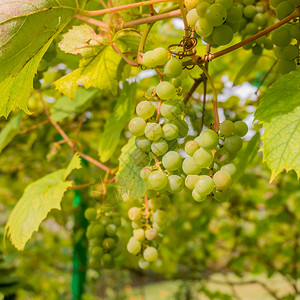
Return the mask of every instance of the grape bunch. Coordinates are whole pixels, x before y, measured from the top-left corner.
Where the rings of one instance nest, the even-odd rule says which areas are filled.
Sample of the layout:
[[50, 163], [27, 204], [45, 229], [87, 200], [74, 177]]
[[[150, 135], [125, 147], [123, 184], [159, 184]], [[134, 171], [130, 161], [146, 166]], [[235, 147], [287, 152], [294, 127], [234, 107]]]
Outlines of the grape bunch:
[[185, 180], [185, 186], [192, 191], [192, 196], [195, 201], [201, 202], [209, 198], [221, 202], [227, 201], [230, 197], [230, 192], [229, 188], [232, 182], [232, 177], [236, 171], [236, 166], [231, 162], [236, 156], [242, 147], [242, 138], [248, 131], [248, 125], [242, 121], [233, 122], [229, 120], [225, 120], [220, 126], [220, 134], [210, 129], [206, 129], [197, 137], [193, 141], [188, 141], [185, 145], [185, 151], [189, 156], [185, 158], [182, 164], [182, 170], [187, 176]]
[[137, 205], [130, 208], [128, 212], [128, 216], [131, 221], [131, 223], [133, 230], [133, 236], [129, 240], [127, 244], [127, 249], [129, 253], [139, 256], [138, 264], [141, 269], [145, 269], [149, 267], [151, 263], [155, 261], [158, 257], [158, 252], [157, 250], [163, 238], [162, 231], [167, 220], [167, 214], [165, 210], [170, 201], [169, 197], [167, 195], [158, 193], [152, 190], [148, 190], [145, 203], [143, 205], [144, 199], [141, 198]]
[[[300, 22], [292, 24], [288, 24], [277, 29], [272, 32], [272, 41], [276, 47], [274, 49], [274, 53], [278, 60], [278, 72], [284, 74], [288, 73], [296, 69], [296, 60], [299, 65], [299, 51], [300, 29]], [[288, 1], [284, 1], [280, 3], [287, 2]]]
[[300, 5], [300, 1], [298, 0], [270, 0], [270, 4], [275, 8], [277, 18], [280, 20], [284, 19], [286, 17], [292, 13], [293, 13], [294, 9]]
[[121, 254], [121, 250], [118, 246], [118, 240], [117, 231], [121, 224], [121, 220], [120, 217], [113, 213], [102, 213], [91, 207], [86, 209], [84, 214], [86, 218], [89, 222], [86, 233], [86, 236], [89, 241], [89, 256], [90, 254], [89, 266], [94, 269], [99, 269], [100, 267], [113, 268], [115, 264], [115, 259]]

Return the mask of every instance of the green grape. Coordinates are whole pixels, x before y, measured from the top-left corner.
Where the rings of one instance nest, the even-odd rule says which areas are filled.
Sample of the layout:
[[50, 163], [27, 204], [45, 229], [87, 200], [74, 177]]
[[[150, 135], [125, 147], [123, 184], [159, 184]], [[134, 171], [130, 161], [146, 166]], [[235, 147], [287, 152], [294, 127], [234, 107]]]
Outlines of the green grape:
[[163, 138], [169, 141], [176, 139], [178, 136], [179, 131], [176, 125], [172, 124], [167, 124], [162, 127], [163, 134]]
[[36, 91], [37, 90], [41, 88], [41, 84], [39, 80], [39, 79], [35, 73], [35, 75], [33, 79], [33, 87]]
[[205, 14], [207, 9], [210, 5], [210, 3], [204, 1], [200, 2], [196, 7], [196, 10], [199, 17], [201, 18], [205, 18]]
[[188, 189], [193, 190], [195, 187], [196, 182], [199, 180], [200, 176], [198, 175], [188, 175], [185, 180], [185, 185]]
[[148, 68], [152, 68], [156, 66], [156, 63], [155, 63], [153, 51], [148, 51], [144, 53], [143, 58], [143, 64]]
[[195, 29], [198, 35], [202, 37], [207, 37], [211, 35], [213, 31], [213, 26], [208, 23], [207, 19], [203, 18], [199, 18], [196, 23], [195, 25]]
[[226, 20], [226, 25], [227, 25], [232, 29], [233, 33], [235, 33], [239, 31], [240, 25], [239, 23], [231, 23], [227, 21]]
[[183, 189], [184, 185], [184, 181], [182, 177], [177, 175], [170, 175], [168, 178], [168, 182], [167, 191], [173, 194], [178, 193]]
[[215, 3], [218, 3], [224, 6], [227, 10], [231, 8], [233, 4], [233, 0], [216, 0]]
[[214, 191], [214, 196], [215, 200], [221, 203], [229, 200], [231, 196], [231, 192], [230, 189], [227, 189], [223, 191], [217, 191], [219, 190]]
[[48, 68], [49, 66], [47, 61], [43, 59], [42, 59], [39, 64], [37, 70], [37, 71], [41, 72], [45, 72]]
[[246, 135], [248, 131], [248, 127], [246, 123], [242, 121], [236, 121], [234, 124], [234, 133], [235, 133], [241, 137], [245, 136]]
[[135, 200], [134, 199], [134, 198], [129, 195], [129, 192], [125, 193], [122, 195], [122, 200], [127, 203], [129, 203]]
[[128, 242], [127, 245], [127, 251], [132, 254], [134, 255], [138, 254], [141, 250], [141, 243], [134, 239], [134, 237], [131, 237]]
[[151, 51], [147, 51], [144, 55], [143, 58], [143, 62], [147, 68], [152, 68], [159, 65], [164, 65], [166, 62], [168, 58], [168, 54], [167, 50], [161, 47], [159, 47]]
[[267, 25], [268, 21], [268, 19], [266, 15], [262, 13], [257, 13], [253, 19], [253, 21], [257, 26], [261, 26], [263, 27]]
[[221, 123], [219, 129], [221, 134], [225, 136], [225, 137], [231, 135], [234, 131], [234, 126], [233, 122], [229, 120], [225, 120], [225, 121]]
[[241, 21], [243, 14], [241, 8], [237, 6], [233, 6], [227, 10], [227, 15], [226, 24], [227, 22], [234, 23], [239, 23]]
[[101, 267], [101, 260], [99, 259], [93, 258], [92, 256], [92, 258], [89, 262], [89, 267], [93, 269], [97, 269]]
[[107, 250], [110, 250], [116, 247], [116, 243], [114, 239], [110, 237], [106, 238], [103, 241], [103, 248]]
[[283, 47], [279, 47], [277, 45], [274, 49], [274, 53], [277, 58], [279, 59], [283, 59], [284, 58], [283, 56], [283, 52], [282, 54], [283, 50]]
[[139, 103], [136, 108], [136, 112], [138, 116], [146, 120], [147, 119], [153, 116], [154, 112], [155, 112], [155, 108], [153, 104], [149, 101], [143, 101]]
[[112, 257], [116, 257], [120, 256], [121, 252], [122, 254], [122, 250], [118, 247], [116, 247], [116, 248], [111, 251], [110, 250], [110, 254]]
[[90, 251], [90, 254], [96, 258], [98, 258], [98, 259], [102, 257], [104, 253], [103, 248], [102, 248], [98, 246], [93, 246]]
[[169, 151], [164, 155], [162, 159], [162, 163], [165, 169], [166, 169], [169, 171], [174, 171], [180, 168], [182, 161], [181, 157], [178, 152], [174, 151]]
[[161, 139], [162, 140], [154, 141], [151, 145], [151, 150], [155, 155], [160, 156], [165, 154], [168, 150], [168, 144], [165, 140]]
[[145, 97], [149, 99], [149, 98], [153, 98], [153, 97], [156, 93], [156, 88], [157, 87], [153, 86], [149, 88], [148, 89], [145, 94]]
[[160, 111], [162, 116], [167, 119], [172, 121], [173, 120], [177, 119], [180, 114], [182, 113], [183, 109], [183, 102], [179, 100], [168, 100], [162, 103]]
[[92, 225], [89, 225], [87, 228], [85, 235], [86, 235], [87, 239], [91, 239], [95, 237], [94, 233], [92, 229]]
[[185, 0], [184, 3], [186, 8], [189, 10], [193, 9], [199, 2], [199, 0]]
[[199, 194], [196, 189], [193, 189], [192, 194], [193, 199], [198, 202], [202, 202], [206, 200], [207, 196], [205, 194], [204, 196]]
[[160, 208], [161, 206], [161, 199], [157, 197], [153, 198], [152, 198], [148, 200], [148, 205], [150, 209], [155, 211], [156, 210]]
[[227, 172], [232, 176], [236, 173], [237, 169], [235, 165], [232, 163], [225, 165], [221, 167], [221, 171], [225, 171]]
[[157, 191], [162, 190], [167, 186], [168, 181], [167, 177], [165, 173], [161, 171], [154, 171], [150, 173], [147, 179], [147, 181], [149, 188], [150, 188]]
[[115, 224], [118, 228], [121, 224], [121, 220], [120, 216], [114, 216], [112, 222], [113, 220], [113, 224]]
[[218, 144], [219, 140], [219, 138], [218, 134], [214, 131], [210, 129], [204, 129], [199, 136], [195, 138], [195, 140], [198, 144], [199, 146], [204, 148], [210, 150], [214, 149]]
[[261, 36], [263, 37], [259, 37], [259, 38], [255, 40], [256, 43], [260, 45], [264, 45], [263, 44], [266, 38], [266, 36]]
[[295, 6], [288, 1], [287, 0], [285, 1], [280, 2], [276, 8], [276, 15], [279, 20], [281, 20], [288, 16], [289, 15], [294, 11], [295, 7]]
[[137, 228], [139, 229], [134, 229], [133, 232], [133, 236], [135, 240], [140, 242], [144, 240], [145, 240], [145, 231], [141, 228]]
[[109, 224], [111, 223], [109, 222], [111, 222], [109, 217], [107, 216], [102, 216], [100, 220], [99, 220], [101, 224], [105, 226]]
[[223, 170], [220, 170], [215, 173], [213, 177], [213, 181], [215, 185], [215, 187], [219, 190], [224, 190], [228, 188], [231, 184], [232, 180], [230, 174], [227, 172]]
[[156, 123], [147, 123], [147, 124], [144, 130], [145, 135], [149, 140], [154, 141], [155, 141], [161, 138], [162, 136], [162, 130], [160, 125]]
[[178, 78], [172, 78], [171, 82], [172, 84], [175, 88], [179, 88], [181, 86], [182, 82], [180, 78], [181, 77], [176, 77]]
[[251, 5], [247, 5], [247, 7], [246, 5], [243, 11], [243, 14], [246, 18], [251, 19], [257, 14], [257, 11], [255, 6]]
[[143, 258], [141, 257], [138, 261], [138, 265], [141, 269], [145, 270], [146, 269], [150, 266], [150, 263]]
[[175, 97], [176, 95], [176, 91], [175, 87], [169, 82], [167, 81], [163, 81], [159, 83], [156, 88], [156, 93], [160, 99], [165, 100], [169, 100]]
[[295, 23], [297, 24], [294, 24], [288, 27], [289, 32], [291, 37], [295, 39], [300, 39], [300, 25], [299, 23]]
[[117, 228], [116, 225], [112, 224], [110, 224], [106, 226], [105, 231], [107, 236], [111, 237], [116, 235]]
[[130, 208], [128, 212], [128, 216], [130, 220], [136, 222], [140, 220], [142, 216], [142, 212], [141, 208], [135, 207], [131, 207], [133, 208]]
[[134, 117], [129, 123], [128, 128], [132, 135], [139, 136], [143, 135], [145, 130], [146, 124], [145, 120], [139, 117]]
[[163, 225], [167, 220], [167, 215], [165, 211], [158, 209], [160, 210], [155, 211], [153, 215], [153, 222], [159, 225]]
[[177, 149], [178, 147], [178, 141], [176, 138], [175, 140], [169, 141], [168, 142], [168, 149], [169, 151], [173, 151]]
[[140, 176], [143, 180], [147, 180], [147, 179], [149, 175], [152, 171], [150, 168], [144, 167], [146, 168], [143, 168], [140, 172]]
[[190, 156], [194, 156], [192, 155], [196, 152], [195, 151], [199, 149], [199, 146], [197, 142], [195, 141], [188, 141], [185, 146], [185, 152]]
[[173, 78], [180, 76], [180, 75], [182, 71], [182, 66], [181, 62], [177, 59], [175, 58], [171, 58], [167, 63], [164, 68], [164, 72], [168, 77]]
[[102, 247], [103, 240], [102, 236], [101, 238], [93, 238], [89, 240], [90, 244], [90, 246], [95, 247], [93, 246], [98, 246]]
[[206, 175], [200, 175], [198, 180], [195, 185], [195, 189], [199, 194], [201, 196], [206, 196], [210, 194], [213, 190], [214, 186], [214, 183], [212, 178]]
[[271, 0], [269, 1], [272, 7], [273, 6], [275, 8], [278, 6], [281, 1], [284, 1], [282, 0]]
[[194, 162], [198, 167], [202, 168], [206, 168], [210, 166], [212, 164], [213, 160], [213, 156], [211, 151], [209, 150], [203, 149], [205, 148], [201, 148], [197, 150], [196, 150], [194, 154], [193, 153], [193, 158]]
[[143, 135], [144, 136], [140, 136], [136, 137], [135, 141], [135, 145], [141, 150], [145, 152], [149, 152], [151, 148], [151, 141]]
[[285, 47], [282, 50], [282, 54], [284, 59], [288, 60], [292, 60], [296, 58], [298, 55], [298, 49], [297, 45], [289, 45]]
[[145, 249], [143, 253], [143, 256], [146, 261], [151, 262], [155, 261], [157, 259], [158, 255], [157, 249], [153, 247], [149, 247]]
[[258, 31], [257, 25], [255, 23], [251, 22], [247, 24], [245, 28], [245, 32], [250, 35], [253, 35], [257, 33]]
[[105, 229], [103, 225], [101, 224], [94, 224], [92, 228], [94, 236], [97, 237], [103, 237], [105, 233]]
[[[187, 15], [186, 16], [188, 25], [191, 27], [194, 27], [199, 18], [199, 16], [198, 16], [196, 8], [195, 8], [191, 10], [187, 13]], [[174, 75], [173, 77], [175, 77]]]
[[133, 222], [135, 221], [131, 222], [131, 225], [133, 229], [137, 229], [142, 227], [142, 223], [140, 219], [139, 221], [135, 222]]
[[266, 38], [264, 41], [263, 45], [265, 49], [269, 50], [273, 49], [273, 45], [274, 47], [272, 40], [270, 38]]
[[206, 18], [208, 23], [212, 26], [219, 26], [223, 24], [226, 19], [227, 15], [227, 11], [225, 7], [223, 5], [216, 3], [214, 3], [209, 6], [206, 11], [205, 18]]
[[108, 253], [107, 253], [105, 254], [104, 254], [102, 258], [103, 264], [105, 267], [109, 268], [113, 268], [114, 266], [114, 264], [112, 256]]
[[280, 47], [284, 47], [288, 45], [289, 45], [290, 41], [291, 41], [291, 37], [289, 31], [286, 27], [280, 27], [272, 32], [272, 36], [271, 37], [272, 41], [276, 46]]
[[233, 135], [226, 137], [225, 141], [224, 142], [224, 149], [226, 149], [229, 153], [233, 153], [234, 154], [238, 152], [242, 147], [242, 140], [240, 136], [236, 134], [233, 134]]
[[282, 74], [286, 74], [292, 71], [296, 70], [296, 65], [294, 61], [287, 60], [283, 59], [280, 59], [278, 63], [278, 67], [277, 68], [278, 72]]
[[145, 236], [147, 240], [151, 241], [157, 238], [158, 234], [157, 230], [153, 228], [150, 228], [145, 231]]
[[87, 208], [84, 213], [85, 218], [89, 221], [94, 221], [96, 219], [97, 215], [97, 210], [94, 208]]
[[185, 174], [190, 175], [196, 175], [200, 173], [201, 169], [201, 167], [198, 167], [195, 163], [192, 157], [188, 157], [184, 159], [182, 164], [182, 168]]
[[178, 137], [181, 138], [185, 137], [188, 134], [189, 128], [188, 124], [183, 120], [177, 119], [173, 121], [172, 120], [172, 124], [173, 124], [178, 128], [179, 132]]
[[263, 49], [262, 46], [258, 45], [255, 45], [252, 49], [253, 56], [254, 55], [259, 56], [263, 53]]

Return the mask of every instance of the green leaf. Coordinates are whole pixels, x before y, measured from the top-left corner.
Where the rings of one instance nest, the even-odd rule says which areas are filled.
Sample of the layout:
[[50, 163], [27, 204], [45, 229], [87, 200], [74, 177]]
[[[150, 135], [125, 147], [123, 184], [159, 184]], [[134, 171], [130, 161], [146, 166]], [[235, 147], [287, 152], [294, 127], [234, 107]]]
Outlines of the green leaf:
[[31, 237], [34, 231], [37, 231], [40, 224], [46, 217], [50, 210], [55, 209], [60, 209], [60, 204], [63, 196], [68, 187], [72, 186], [72, 181], [66, 181], [66, 177], [70, 174], [72, 170], [81, 168], [79, 155], [75, 154], [66, 169], [61, 169], [49, 174], [27, 186], [21, 198], [17, 203], [10, 215], [7, 223], [5, 227], [5, 233], [10, 239], [13, 245], [19, 250], [23, 250], [27, 242]]
[[74, 98], [75, 92], [79, 84], [83, 84], [86, 89], [91, 87], [95, 87], [101, 89], [106, 89], [110, 90], [113, 95], [117, 95], [118, 83], [118, 67], [121, 60], [121, 56], [113, 50], [110, 46], [106, 46], [103, 50], [101, 48], [99, 53], [95, 56], [84, 58], [80, 61], [79, 68], [57, 80], [55, 83], [57, 89], [62, 93], [72, 99]]
[[0, 116], [7, 116], [16, 106], [28, 113], [26, 101], [32, 89], [32, 85], [34, 74], [36, 73], [39, 62], [54, 38], [65, 26], [69, 22], [76, 11], [76, 4], [75, 0], [62, 0], [59, 2], [55, 0], [40, 1], [36, 0], [29, 1], [21, 0], [17, 1], [13, 0], [8, 0], [0, 2], [0, 9], [1, 13], [0, 20], [0, 67], [1, 71], [0, 76]]
[[22, 113], [20, 112], [13, 118], [9, 121], [0, 133], [0, 154], [4, 148], [8, 145], [17, 134], [20, 128], [20, 125], [22, 117]]
[[262, 99], [260, 104], [254, 116], [263, 123], [264, 129], [262, 150], [264, 159], [271, 171], [271, 182], [278, 174], [285, 169], [287, 171], [294, 169], [299, 177], [300, 175], [300, 124], [300, 84], [300, 72], [295, 71], [280, 77], [270, 88]]
[[72, 114], [77, 114], [82, 112], [86, 110], [92, 100], [97, 92], [97, 89], [86, 90], [82, 88], [76, 91], [75, 97], [73, 101], [68, 98], [67, 96], [63, 96], [52, 106], [51, 111], [51, 116], [55, 121], [59, 122], [66, 118]]
[[114, 40], [122, 41], [125, 45], [126, 44], [128, 50], [138, 51], [137, 50], [140, 42], [141, 36], [140, 32], [133, 29], [124, 29], [117, 32], [114, 38]]
[[106, 122], [105, 127], [100, 139], [99, 150], [99, 154], [101, 161], [105, 162], [112, 156], [119, 142], [121, 133], [124, 127], [130, 120], [131, 115], [134, 111], [136, 100], [136, 92], [137, 84], [133, 83], [129, 86], [128, 82], [124, 82], [122, 91], [119, 99], [116, 105], [113, 113], [111, 114]]
[[[127, 22], [138, 18], [140, 16], [139, 12], [139, 8], [135, 7], [137, 8], [133, 8], [126, 10], [119, 11], [118, 13], [122, 19]], [[115, 7], [129, 4], [138, 2], [134, 0], [112, 0], [112, 6]]]
[[119, 159], [119, 168], [117, 174], [116, 182], [119, 188], [119, 192], [122, 194], [130, 190], [130, 195], [135, 198], [143, 196], [147, 188], [147, 184], [140, 176], [140, 172], [142, 168], [148, 165], [149, 161], [149, 156], [143, 152], [138, 149], [135, 144], [135, 137], [132, 137], [128, 142], [122, 149], [122, 153]]

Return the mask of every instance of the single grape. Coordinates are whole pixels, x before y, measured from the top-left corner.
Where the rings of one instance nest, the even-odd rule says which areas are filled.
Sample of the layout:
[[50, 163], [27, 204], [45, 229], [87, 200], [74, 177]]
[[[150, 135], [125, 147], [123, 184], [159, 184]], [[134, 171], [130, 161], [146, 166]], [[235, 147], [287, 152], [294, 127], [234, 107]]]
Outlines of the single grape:
[[185, 151], [188, 155], [193, 156], [193, 155], [195, 152], [195, 151], [199, 149], [199, 146], [197, 142], [195, 141], [188, 141], [185, 146]]
[[176, 125], [177, 129], [178, 127], [179, 132], [178, 137], [181, 138], [185, 137], [188, 133], [189, 129], [188, 124], [183, 120], [177, 119], [173, 121], [172, 120], [172, 124]]
[[139, 241], [138, 243], [138, 241], [133, 238], [135, 237], [131, 237], [128, 242], [127, 244], [127, 248], [128, 252], [134, 255], [138, 254], [141, 250], [141, 245]]
[[223, 5], [216, 3], [212, 4], [207, 8], [205, 15], [205, 19], [206, 18], [208, 23], [212, 26], [219, 26], [223, 24], [226, 19], [227, 15], [227, 11], [225, 7]]
[[196, 182], [199, 180], [200, 176], [198, 175], [188, 175], [185, 180], [185, 185], [188, 189], [193, 190], [195, 187]]
[[155, 211], [156, 210], [160, 208], [162, 203], [161, 204], [161, 199], [158, 197], [154, 197], [156, 198], [152, 198], [148, 200], [148, 205], [150, 209]]
[[206, 18], [202, 18], [198, 19], [195, 25], [195, 29], [198, 35], [202, 37], [207, 37], [211, 35], [213, 31], [213, 26], [209, 24]]
[[195, 189], [199, 194], [201, 196], [206, 196], [210, 194], [213, 190], [214, 186], [214, 183], [212, 178], [206, 175], [200, 175], [198, 180], [195, 185]]
[[176, 90], [174, 86], [169, 82], [165, 81], [163, 81], [159, 83], [156, 88], [156, 92], [159, 98], [163, 100], [168, 100], [174, 98], [176, 95]]
[[198, 202], [202, 202], [206, 200], [207, 196], [205, 194], [204, 196], [199, 194], [196, 190], [197, 189], [193, 189], [192, 194], [193, 199]]
[[49, 66], [48, 62], [44, 59], [42, 59], [39, 64], [37, 70], [40, 72], [45, 72], [47, 70]]
[[105, 226], [106, 226], [111, 223], [111, 221], [109, 217], [107, 216], [102, 216], [100, 220], [100, 223]]
[[118, 228], [121, 224], [121, 220], [120, 216], [113, 216], [113, 221], [112, 219], [114, 225], [115, 224]]
[[231, 190], [229, 189], [227, 189], [223, 191], [217, 191], [219, 190], [214, 191], [214, 196], [215, 200], [221, 203], [229, 200], [231, 196]]
[[212, 164], [213, 160], [213, 156], [211, 151], [209, 150], [203, 149], [205, 148], [201, 148], [197, 150], [196, 150], [194, 154], [193, 153], [193, 158], [194, 162], [198, 167], [202, 168], [206, 168], [210, 166]]
[[167, 62], [168, 58], [168, 51], [164, 48], [160, 47], [153, 49], [153, 56], [155, 60], [156, 64], [156, 66], [159, 65], [163, 65]]
[[113, 268], [114, 266], [113, 258], [112, 258], [111, 254], [107, 253], [105, 254], [104, 254], [102, 258], [103, 264], [105, 267], [109, 268]]
[[249, 5], [245, 6], [245, 7], [243, 11], [244, 16], [249, 19], [252, 19], [257, 13], [256, 7], [252, 5]]
[[289, 15], [294, 11], [295, 7], [295, 6], [288, 1], [287, 0], [285, 1], [280, 2], [276, 8], [276, 15], [279, 20], [281, 20], [288, 16]]
[[165, 168], [169, 171], [174, 171], [180, 168], [182, 161], [181, 157], [178, 152], [174, 151], [169, 151], [164, 155], [162, 159], [162, 163], [164, 167]]
[[201, 134], [197, 137], [195, 139], [199, 146], [210, 150], [214, 149], [218, 144], [219, 140], [219, 138], [218, 134], [214, 131], [210, 129], [205, 129], [205, 130], [201, 132]]
[[153, 97], [156, 93], [156, 88], [157, 87], [153, 86], [149, 88], [148, 89], [145, 94], [145, 97], [149, 99], [153, 98]]
[[172, 84], [175, 88], [179, 88], [181, 86], [182, 82], [183, 81], [179, 78], [181, 77], [176, 77], [178, 78], [172, 78], [171, 82]]
[[235, 33], [239, 31], [240, 25], [239, 23], [231, 23], [227, 21], [226, 20], [226, 25], [230, 26], [231, 30], [232, 28], [233, 33]]
[[188, 157], [184, 159], [182, 164], [182, 168], [185, 174], [190, 175], [196, 175], [200, 173], [201, 171], [201, 167], [198, 167], [195, 163], [192, 157]]
[[291, 40], [291, 37], [289, 31], [286, 27], [280, 27], [272, 32], [272, 36], [271, 37], [272, 41], [275, 45], [279, 47], [283, 47], [288, 46]]
[[282, 74], [286, 74], [292, 71], [296, 70], [296, 65], [294, 61], [287, 60], [283, 59], [280, 59], [278, 63], [278, 67], [277, 68], [278, 72]]
[[129, 195], [129, 192], [125, 193], [122, 195], [122, 200], [127, 203], [129, 203], [135, 200], [134, 199], [134, 198]]
[[145, 235], [146, 239], [150, 241], [156, 239], [158, 235], [158, 234], [157, 230], [153, 228], [150, 228], [145, 231]]
[[153, 247], [149, 247], [145, 249], [143, 253], [143, 256], [146, 261], [151, 262], [155, 261], [157, 259], [158, 255], [157, 249]]
[[[194, 27], [199, 18], [199, 16], [198, 16], [196, 8], [195, 8], [191, 10], [187, 13], [187, 15], [186, 16], [188, 25], [191, 27]], [[173, 75], [172, 77], [174, 77]]]
[[221, 123], [219, 129], [221, 134], [225, 136], [228, 136], [232, 134], [234, 130], [234, 126], [233, 122], [229, 120], [225, 120], [225, 121]]
[[253, 22], [249, 22], [246, 26], [245, 28], [245, 32], [250, 35], [253, 35], [257, 33], [258, 31], [257, 25], [254, 23]]
[[232, 176], [235, 174], [237, 170], [236, 166], [232, 163], [222, 166], [220, 170], [222, 171], [226, 171], [227, 172]]
[[265, 49], [269, 50], [273, 49], [273, 45], [274, 47], [272, 40], [270, 38], [266, 38], [264, 41], [263, 45]]
[[116, 247], [116, 243], [114, 239], [110, 237], [106, 238], [103, 241], [103, 248], [107, 250], [110, 250]]
[[200, 18], [204, 18], [205, 16], [206, 11], [209, 6], [210, 6], [210, 3], [203, 1], [201, 2], [196, 6], [196, 10], [198, 15], [198, 19], [200, 16]]
[[167, 220], [167, 215], [165, 211], [158, 209], [160, 210], [155, 211], [153, 215], [153, 222], [158, 224], [159, 225], [163, 225]]
[[96, 258], [98, 258], [98, 259], [102, 257], [104, 253], [103, 248], [102, 248], [98, 246], [93, 246], [90, 251], [90, 254]]
[[151, 68], [155, 67], [155, 62], [153, 56], [153, 51], [148, 51], [144, 53], [143, 58], [143, 63], [147, 68]]
[[151, 148], [151, 141], [143, 135], [144, 136], [140, 136], [136, 137], [135, 141], [135, 145], [141, 150], [145, 152], [149, 152]]
[[215, 185], [215, 187], [219, 190], [224, 190], [228, 188], [231, 184], [232, 180], [230, 174], [227, 172], [223, 170], [220, 170], [215, 173], [213, 177], [213, 181]]
[[99, 238], [104, 236], [105, 232], [105, 229], [103, 225], [101, 224], [94, 224], [92, 228], [92, 229], [94, 236]]
[[263, 52], [263, 48], [262, 46], [257, 44], [258, 45], [255, 45], [252, 49], [252, 51], [253, 55], [260, 56]]
[[189, 10], [193, 9], [199, 2], [199, 0], [185, 0], [184, 3], [186, 8]]
[[224, 6], [227, 10], [231, 8], [233, 4], [233, 0], [216, 0], [215, 3], [218, 3]]
[[102, 236], [101, 238], [95, 238], [97, 237], [93, 238], [89, 240], [90, 244], [90, 246], [94, 247], [95, 246], [103, 247], [102, 246], [103, 240]]
[[234, 23], [239, 23], [241, 21], [243, 14], [241, 8], [237, 6], [233, 6], [227, 10], [227, 15], [226, 24], [227, 22]]
[[141, 269], [145, 270], [146, 269], [150, 266], [150, 263], [143, 258], [141, 257], [138, 261], [138, 265]]
[[128, 212], [128, 216], [130, 220], [136, 222], [140, 220], [142, 216], [142, 212], [141, 208], [135, 207], [131, 207], [133, 208], [130, 208]]
[[147, 179], [148, 186], [152, 189], [157, 191], [162, 190], [167, 186], [168, 181], [167, 177], [165, 173], [161, 171], [152, 171], [154, 172], [150, 173]]
[[274, 49], [274, 53], [277, 58], [280, 59], [284, 59], [283, 55], [282, 51], [283, 53], [283, 47], [279, 47], [277, 45]]
[[281, 1], [284, 1], [282, 0], [270, 0], [271, 7], [272, 6], [275, 8], [278, 6]]
[[142, 101], [137, 105], [136, 110], [137, 115], [145, 120], [153, 116], [154, 112], [155, 112], [155, 108], [153, 104], [149, 101]]
[[288, 27], [289, 32], [291, 37], [295, 39], [300, 39], [300, 25], [299, 23], [295, 23], [297, 24], [294, 24]]
[[225, 141], [224, 142], [224, 149], [226, 149], [229, 153], [233, 153], [234, 154], [238, 152], [242, 147], [242, 140], [240, 136], [236, 134], [233, 134], [233, 135], [226, 137]]
[[97, 258], [92, 257], [90, 261], [89, 262], [89, 267], [93, 269], [97, 269], [101, 267], [101, 260], [100, 260]]
[[134, 229], [133, 232], [133, 236], [135, 240], [140, 242], [144, 240], [145, 238], [145, 231], [141, 228], [137, 228], [139, 229]]
[[116, 235], [117, 228], [116, 225], [112, 224], [110, 224], [106, 226], [105, 231], [106, 235], [110, 237], [112, 237]]
[[177, 175], [170, 175], [168, 178], [168, 184], [167, 188], [168, 192], [169, 192], [173, 194], [178, 193], [183, 189], [184, 185], [184, 181], [182, 177]]
[[253, 22], [258, 26], [262, 26], [262, 27], [266, 26], [268, 22], [268, 18], [265, 14], [261, 13], [257, 13], [253, 19]]
[[178, 141], [176, 138], [175, 140], [169, 141], [168, 142], [168, 149], [169, 151], [173, 151], [177, 149], [178, 147]]
[[168, 150], [168, 144], [165, 140], [161, 139], [162, 140], [154, 141], [151, 145], [151, 149], [154, 154], [158, 156], [164, 155]]
[[179, 100], [168, 100], [162, 103], [160, 111], [162, 116], [167, 119], [172, 121], [173, 120], [177, 119], [180, 114], [182, 113], [183, 109], [183, 102]]
[[292, 60], [296, 58], [298, 55], [298, 49], [297, 45], [289, 45], [285, 47], [282, 50], [282, 54], [284, 59], [288, 60]]
[[176, 139], [178, 137], [179, 131], [176, 125], [172, 124], [167, 124], [162, 127], [163, 134], [163, 138], [169, 141]]
[[168, 77], [173, 78], [180, 76], [180, 75], [182, 71], [182, 65], [180, 61], [178, 59], [174, 58], [168, 61], [164, 68], [164, 72]]
[[145, 135], [149, 140], [154, 141], [155, 141], [161, 138], [162, 136], [162, 130], [160, 125], [156, 123], [147, 123], [147, 124], [144, 130]]
[[94, 208], [87, 208], [84, 213], [85, 218], [89, 221], [94, 221], [96, 219], [97, 215], [97, 210]]
[[147, 179], [149, 175], [152, 171], [150, 168], [144, 167], [146, 168], [143, 168], [140, 172], [140, 176], [143, 180], [147, 180]]
[[241, 137], [245, 136], [246, 135], [248, 131], [248, 127], [246, 123], [242, 121], [236, 121], [234, 124], [234, 133], [235, 133]]
[[116, 247], [116, 248], [111, 251], [110, 250], [110, 255], [113, 257], [117, 257], [121, 255], [122, 254], [122, 250], [118, 247]]
[[129, 123], [128, 128], [131, 134], [136, 135], [134, 136], [139, 136], [143, 135], [145, 130], [146, 124], [145, 120], [139, 117], [134, 117]]

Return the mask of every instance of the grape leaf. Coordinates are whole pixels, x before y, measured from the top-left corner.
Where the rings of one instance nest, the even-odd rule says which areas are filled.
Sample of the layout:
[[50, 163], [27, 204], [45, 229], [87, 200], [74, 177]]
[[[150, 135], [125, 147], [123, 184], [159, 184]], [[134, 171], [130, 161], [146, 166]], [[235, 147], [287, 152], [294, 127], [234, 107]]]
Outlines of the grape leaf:
[[20, 128], [20, 125], [22, 117], [22, 113], [20, 112], [13, 118], [9, 121], [0, 133], [0, 154], [4, 148], [8, 145], [17, 134]]
[[121, 133], [124, 127], [129, 121], [131, 116], [134, 111], [136, 100], [136, 88], [137, 84], [133, 83], [129, 86], [128, 82], [124, 82], [120, 97], [116, 105], [113, 113], [111, 114], [106, 122], [105, 127], [100, 139], [99, 150], [99, 155], [102, 161], [105, 162], [112, 156], [119, 142]]
[[51, 116], [55, 121], [59, 122], [66, 118], [72, 114], [77, 114], [82, 112], [86, 110], [92, 100], [97, 92], [97, 89], [86, 90], [82, 88], [76, 91], [75, 97], [73, 101], [68, 98], [67, 96], [63, 96], [58, 99], [56, 103], [52, 106], [51, 111]]
[[122, 153], [119, 159], [119, 168], [117, 174], [116, 182], [119, 188], [119, 191], [121, 195], [130, 190], [130, 195], [135, 198], [143, 196], [147, 188], [147, 184], [140, 176], [140, 172], [142, 168], [148, 165], [150, 159], [148, 155], [138, 149], [135, 144], [135, 137], [132, 137], [128, 142], [122, 149]]
[[299, 177], [300, 173], [300, 122], [300, 72], [294, 71], [279, 78], [270, 88], [262, 99], [260, 104], [255, 114], [256, 119], [263, 123], [264, 129], [264, 133], [262, 138], [263, 142], [263, 146], [262, 148], [264, 160], [271, 170], [271, 182], [284, 169], [287, 171], [294, 169]]
[[66, 177], [72, 172], [72, 170], [81, 168], [80, 161], [80, 157], [76, 154], [75, 154], [66, 169], [61, 169], [47, 175], [27, 186], [22, 196], [13, 209], [5, 227], [5, 233], [10, 239], [13, 245], [19, 250], [23, 250], [27, 242], [31, 237], [34, 231], [37, 231], [40, 224], [46, 217], [50, 210], [55, 209], [60, 209], [60, 204], [63, 196], [68, 187], [72, 186], [72, 181], [66, 181]]
[[76, 4], [75, 0], [62, 0], [59, 2], [55, 0], [48, 0], [44, 1], [34, 0], [29, 1], [21, 0], [8, 0], [0, 2], [0, 67], [1, 71], [0, 76], [0, 116], [7, 116], [16, 106], [29, 114], [26, 101], [32, 89], [32, 85], [34, 74], [36, 73], [39, 62], [54, 38], [65, 26], [69, 22], [76, 11]]

